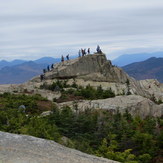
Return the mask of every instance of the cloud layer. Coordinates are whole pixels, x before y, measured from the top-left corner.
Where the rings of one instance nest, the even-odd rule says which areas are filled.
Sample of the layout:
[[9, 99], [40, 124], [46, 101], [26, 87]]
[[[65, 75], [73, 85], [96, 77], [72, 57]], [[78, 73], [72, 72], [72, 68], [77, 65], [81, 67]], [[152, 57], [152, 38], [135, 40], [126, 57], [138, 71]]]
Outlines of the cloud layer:
[[0, 0], [0, 59], [14, 59], [18, 58], [25, 59], [34, 59], [45, 56], [59, 57], [68, 53], [75, 55], [79, 48], [84, 48], [91, 47], [93, 53], [94, 52], [97, 44], [100, 44], [104, 52], [112, 59], [123, 53], [130, 53], [158, 51], [163, 50], [163, 20], [162, 22], [163, 14], [163, 1], [159, 0], [123, 0], [78, 0], [71, 0], [67, 1], [63, 0], [5, 0]]

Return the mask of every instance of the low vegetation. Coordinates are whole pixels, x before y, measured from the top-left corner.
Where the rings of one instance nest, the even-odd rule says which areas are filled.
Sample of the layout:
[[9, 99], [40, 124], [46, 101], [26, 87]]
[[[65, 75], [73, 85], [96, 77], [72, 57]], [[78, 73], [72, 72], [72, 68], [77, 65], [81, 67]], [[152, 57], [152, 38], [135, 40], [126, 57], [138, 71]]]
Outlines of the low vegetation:
[[54, 99], [55, 102], [62, 102], [71, 101], [75, 99], [84, 99], [91, 100], [100, 99], [104, 99], [108, 98], [115, 97], [115, 93], [111, 90], [111, 88], [107, 90], [103, 90], [101, 86], [100, 86], [96, 89], [89, 85], [88, 84], [85, 88], [81, 86], [78, 86], [75, 82], [71, 85], [68, 85], [66, 81], [60, 81], [58, 80], [57, 82], [53, 82], [53, 84], [49, 85], [45, 84], [41, 85], [40, 89], [47, 89], [53, 91], [60, 91], [62, 95], [61, 96], [59, 99]]
[[[162, 163], [163, 135], [163, 119], [159, 118], [147, 117], [146, 119], [142, 119], [139, 117], [132, 117], [127, 111], [121, 115], [118, 110], [115, 114], [105, 110], [94, 110], [88, 109], [82, 112], [78, 110], [76, 104], [76, 109], [73, 110], [67, 106], [59, 110], [53, 103], [49, 109], [53, 112], [47, 116], [40, 116], [40, 113], [46, 110], [39, 104], [42, 103], [49, 102], [45, 99], [38, 95], [33, 96], [19, 95], [13, 95], [6, 93], [0, 96], [0, 130], [3, 131], [19, 134], [25, 134], [47, 139], [53, 140], [69, 147], [74, 148], [87, 153], [96, 155], [119, 161], [125, 163]], [[26, 106], [21, 108], [22, 105]]]

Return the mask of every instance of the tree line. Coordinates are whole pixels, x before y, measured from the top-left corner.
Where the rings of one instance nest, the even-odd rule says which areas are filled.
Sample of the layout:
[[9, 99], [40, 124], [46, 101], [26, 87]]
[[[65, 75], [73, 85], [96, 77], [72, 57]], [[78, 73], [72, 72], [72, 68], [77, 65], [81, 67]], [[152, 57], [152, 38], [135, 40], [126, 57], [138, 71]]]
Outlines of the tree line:
[[[19, 95], [14, 95], [6, 93], [1, 95], [0, 96], [0, 130], [2, 131], [19, 134], [25, 134], [55, 141], [66, 146], [91, 154], [126, 163], [158, 163], [162, 161], [163, 143], [163, 121], [162, 117], [158, 118], [150, 117], [143, 119], [139, 117], [134, 117], [126, 111], [123, 115], [118, 110], [114, 115], [112, 112], [105, 110], [94, 110], [89, 108], [84, 111], [79, 111], [76, 105], [76, 109], [68, 107], [69, 106], [59, 109], [54, 105], [50, 108], [51, 114], [47, 116], [40, 116], [41, 112], [37, 103], [39, 101], [48, 101], [45, 99], [38, 95], [33, 96]], [[23, 104], [27, 109], [24, 111], [20, 110], [19, 106]]]

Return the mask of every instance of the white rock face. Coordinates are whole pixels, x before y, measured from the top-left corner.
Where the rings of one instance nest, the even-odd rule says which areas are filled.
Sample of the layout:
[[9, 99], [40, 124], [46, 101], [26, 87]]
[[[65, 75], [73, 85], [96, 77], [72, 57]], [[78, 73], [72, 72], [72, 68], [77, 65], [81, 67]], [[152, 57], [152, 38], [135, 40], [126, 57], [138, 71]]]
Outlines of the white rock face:
[[76, 150], [65, 147], [55, 142], [37, 138], [30, 136], [19, 135], [0, 132], [0, 162], [5, 163], [118, 163], [118, 162], [86, 154]]
[[60, 108], [64, 106], [69, 106], [73, 108], [76, 104], [77, 104], [79, 111], [84, 110], [88, 108], [97, 109], [102, 109], [109, 110], [114, 113], [118, 110], [122, 113], [123, 113], [127, 110], [126, 109], [134, 116], [138, 115], [144, 118], [148, 116], [160, 117], [162, 115], [163, 111], [163, 105], [158, 105], [154, 103], [150, 100], [141, 96], [135, 95], [130, 95], [128, 96], [118, 96], [114, 98], [103, 99], [99, 100], [91, 100], [93, 101], [87, 100], [79, 101], [74, 104], [74, 102], [66, 102], [58, 104], [59, 108]]
[[141, 80], [139, 81], [141, 86], [143, 90], [147, 91], [150, 95], [154, 95], [155, 96], [157, 100], [159, 100], [163, 101], [163, 84], [159, 83], [158, 80], [154, 79], [149, 79], [145, 80]]
[[38, 82], [26, 82], [28, 83], [21, 84], [17, 84], [11, 85], [13, 84], [4, 85], [0, 85], [0, 93], [6, 93], [4, 92], [13, 93], [17, 93], [15, 94], [23, 93], [27, 95], [35, 94], [39, 94], [43, 97], [47, 98], [48, 100], [53, 101], [54, 98], [57, 99], [61, 96], [61, 93], [59, 92], [55, 92], [48, 90], [40, 89], [40, 85], [44, 83], [43, 82], [39, 83], [41, 82], [36, 83]]

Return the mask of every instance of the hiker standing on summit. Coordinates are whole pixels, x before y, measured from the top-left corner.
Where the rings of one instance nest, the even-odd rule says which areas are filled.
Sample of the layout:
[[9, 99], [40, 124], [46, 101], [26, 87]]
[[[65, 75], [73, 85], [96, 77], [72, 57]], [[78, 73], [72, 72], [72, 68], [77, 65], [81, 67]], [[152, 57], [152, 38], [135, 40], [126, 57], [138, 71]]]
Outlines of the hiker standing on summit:
[[81, 50], [79, 50], [78, 55], [78, 57], [81, 57]]
[[66, 56], [67, 60], [69, 60], [69, 54]]
[[62, 62], [64, 62], [64, 56], [62, 54], [61, 61]]
[[47, 69], [47, 71], [50, 71], [50, 68], [48, 64]]
[[90, 53], [90, 49], [89, 47], [87, 51], [88, 53], [89, 55]]
[[99, 45], [98, 44], [96, 49], [97, 53], [102, 53], [102, 52]]

